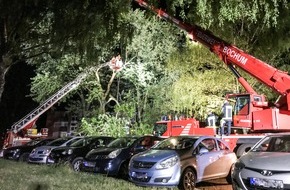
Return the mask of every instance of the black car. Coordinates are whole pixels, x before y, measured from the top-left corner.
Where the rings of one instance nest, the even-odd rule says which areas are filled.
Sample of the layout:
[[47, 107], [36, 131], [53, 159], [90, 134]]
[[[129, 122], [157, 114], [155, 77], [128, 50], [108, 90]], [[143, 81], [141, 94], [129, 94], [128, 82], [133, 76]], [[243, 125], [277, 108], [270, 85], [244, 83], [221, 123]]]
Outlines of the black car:
[[50, 160], [56, 164], [60, 164], [69, 163], [72, 167], [74, 171], [79, 171], [79, 166], [85, 156], [90, 150], [105, 146], [115, 139], [114, 137], [102, 136], [88, 136], [73, 143], [68, 146], [59, 147], [52, 149], [52, 150], [48, 157], [49, 159]]
[[32, 140], [25, 144], [20, 146], [14, 146], [3, 150], [3, 158], [6, 159], [11, 159], [11, 160], [27, 162], [30, 152], [35, 148], [41, 146], [43, 146], [56, 139], [54, 138], [47, 138], [45, 139], [36, 139]]
[[156, 143], [164, 139], [160, 137], [154, 136], [144, 136], [142, 137], [122, 137], [118, 138], [113, 141], [106, 147], [101, 148], [90, 151], [86, 156], [81, 166], [81, 171], [90, 172], [100, 173], [105, 174], [109, 176], [117, 176], [123, 178], [128, 178], [128, 165], [130, 160], [132, 156], [148, 149]]

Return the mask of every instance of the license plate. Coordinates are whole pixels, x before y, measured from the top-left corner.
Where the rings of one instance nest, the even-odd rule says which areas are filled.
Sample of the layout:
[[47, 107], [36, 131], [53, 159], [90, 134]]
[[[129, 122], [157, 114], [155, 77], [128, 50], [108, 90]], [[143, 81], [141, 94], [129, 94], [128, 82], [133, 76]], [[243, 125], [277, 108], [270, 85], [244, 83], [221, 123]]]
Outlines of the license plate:
[[254, 178], [249, 178], [250, 184], [252, 186], [258, 187], [262, 187], [278, 189], [283, 189], [284, 187], [283, 181], [282, 180], [270, 179]]
[[89, 167], [95, 167], [96, 163], [95, 165], [95, 162], [84, 162], [84, 166]]
[[147, 177], [147, 173], [141, 172], [143, 173], [139, 172], [134, 172], [133, 171], [132, 176], [138, 179], [146, 179]]

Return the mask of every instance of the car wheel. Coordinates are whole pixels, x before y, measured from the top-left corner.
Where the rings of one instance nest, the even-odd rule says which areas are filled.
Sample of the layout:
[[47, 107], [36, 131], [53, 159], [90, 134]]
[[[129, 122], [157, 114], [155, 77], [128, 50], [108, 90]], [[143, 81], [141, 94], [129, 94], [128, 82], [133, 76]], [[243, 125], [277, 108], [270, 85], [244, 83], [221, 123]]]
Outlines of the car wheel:
[[28, 162], [29, 153], [25, 153], [21, 154], [18, 161], [23, 162]]
[[123, 162], [119, 170], [118, 176], [123, 179], [128, 179], [129, 175], [129, 170], [128, 166], [129, 168], [128, 162], [124, 162], [124, 164]]
[[81, 171], [80, 170], [81, 165], [83, 161], [83, 158], [82, 157], [78, 157], [74, 159], [72, 163], [72, 169], [77, 172]]
[[190, 168], [187, 168], [183, 173], [180, 179], [179, 188], [181, 190], [193, 190], [195, 189], [196, 181], [196, 175], [194, 171]]

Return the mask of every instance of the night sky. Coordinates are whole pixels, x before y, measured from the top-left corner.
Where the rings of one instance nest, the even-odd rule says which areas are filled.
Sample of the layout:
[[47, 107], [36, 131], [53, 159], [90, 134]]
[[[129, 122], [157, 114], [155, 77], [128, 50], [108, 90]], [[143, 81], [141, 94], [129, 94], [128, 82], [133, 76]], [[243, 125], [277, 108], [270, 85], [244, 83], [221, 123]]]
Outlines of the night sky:
[[35, 75], [33, 67], [28, 65], [24, 63], [19, 63], [12, 66], [6, 75], [6, 81], [5, 85], [4, 90], [0, 104], [0, 113], [1, 117], [0, 122], [0, 134], [5, 133], [6, 129], [10, 129], [13, 124], [18, 121], [29, 113], [36, 108], [38, 104], [32, 100], [29, 96], [31, 78]]

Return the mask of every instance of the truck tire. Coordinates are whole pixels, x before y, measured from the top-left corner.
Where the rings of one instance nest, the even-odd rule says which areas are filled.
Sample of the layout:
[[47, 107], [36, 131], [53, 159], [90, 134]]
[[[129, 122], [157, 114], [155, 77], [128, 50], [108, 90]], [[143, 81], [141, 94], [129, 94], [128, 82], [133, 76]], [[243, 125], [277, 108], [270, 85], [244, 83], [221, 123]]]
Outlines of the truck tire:
[[240, 157], [248, 151], [245, 150], [250, 148], [255, 144], [241, 144], [238, 148], [236, 154], [238, 158]]

